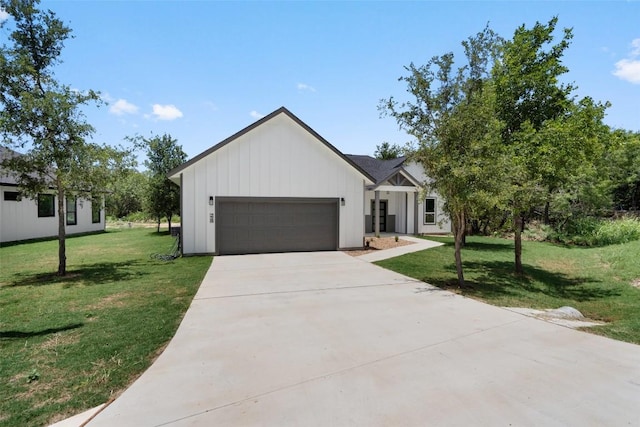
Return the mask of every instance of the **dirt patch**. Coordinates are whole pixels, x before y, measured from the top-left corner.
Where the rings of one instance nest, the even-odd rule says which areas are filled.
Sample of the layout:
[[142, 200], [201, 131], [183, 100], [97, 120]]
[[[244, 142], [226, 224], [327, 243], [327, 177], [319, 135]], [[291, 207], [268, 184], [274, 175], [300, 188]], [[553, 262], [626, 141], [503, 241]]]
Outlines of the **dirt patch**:
[[631, 286], [635, 287], [636, 288], [640, 288], [640, 278], [639, 278], [635, 279], [635, 280], [631, 282]]
[[101, 299], [95, 304], [85, 306], [80, 309], [85, 310], [99, 310], [108, 307], [121, 307], [125, 306], [125, 301], [131, 294], [127, 292], [123, 292], [107, 296]]
[[40, 345], [40, 349], [53, 352], [57, 354], [57, 348], [62, 346], [66, 346], [70, 345], [75, 344], [79, 341], [79, 333], [67, 333], [63, 334], [59, 333], [55, 333], [49, 338]]
[[566, 260], [567, 259], [544, 259], [538, 261], [538, 265], [543, 269], [549, 271], [565, 273], [576, 273], [577, 269], [574, 263]]
[[387, 249], [391, 249], [397, 247], [409, 245], [413, 244], [414, 242], [409, 241], [398, 238], [398, 240], [394, 237], [383, 237], [379, 238], [373, 237], [369, 237], [364, 241], [369, 243], [368, 248], [362, 250], [358, 250], [344, 251], [349, 255], [354, 256], [359, 256], [370, 253], [375, 251]]

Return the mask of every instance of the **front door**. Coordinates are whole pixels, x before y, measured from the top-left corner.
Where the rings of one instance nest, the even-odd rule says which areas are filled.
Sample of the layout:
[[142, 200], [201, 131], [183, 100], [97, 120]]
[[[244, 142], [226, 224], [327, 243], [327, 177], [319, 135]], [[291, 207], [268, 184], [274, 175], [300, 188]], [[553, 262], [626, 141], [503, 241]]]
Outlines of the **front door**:
[[[387, 200], [383, 201], [379, 201], [380, 211], [380, 218], [379, 222], [380, 226], [380, 232], [386, 232], [386, 227], [387, 205]], [[375, 200], [371, 200], [371, 208], [372, 216], [371, 214], [372, 222], [372, 229], [375, 233]]]

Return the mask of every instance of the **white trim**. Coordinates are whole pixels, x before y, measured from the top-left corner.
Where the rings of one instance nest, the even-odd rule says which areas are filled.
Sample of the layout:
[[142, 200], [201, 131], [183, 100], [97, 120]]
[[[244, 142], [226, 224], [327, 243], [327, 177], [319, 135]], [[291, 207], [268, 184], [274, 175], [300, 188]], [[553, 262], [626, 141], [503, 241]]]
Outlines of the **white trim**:
[[419, 189], [415, 187], [403, 186], [382, 185], [380, 186], [367, 186], [366, 189], [368, 191], [372, 191], [401, 192], [406, 192], [410, 193], [419, 191]]
[[[425, 199], [423, 213], [423, 224], [426, 225], [435, 225], [437, 222], [437, 198], [432, 196], [426, 196]], [[430, 199], [434, 200], [434, 207], [433, 212], [427, 212], [427, 205], [426, 201]], [[433, 214], [434, 219], [433, 222], [427, 222], [426, 219], [427, 214]]]

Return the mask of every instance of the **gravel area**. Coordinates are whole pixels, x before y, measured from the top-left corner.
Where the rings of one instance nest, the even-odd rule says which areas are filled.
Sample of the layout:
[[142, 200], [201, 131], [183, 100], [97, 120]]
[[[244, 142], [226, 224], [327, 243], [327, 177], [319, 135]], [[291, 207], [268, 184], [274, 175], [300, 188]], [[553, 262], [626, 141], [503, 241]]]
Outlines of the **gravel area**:
[[389, 249], [401, 246], [410, 245], [415, 243], [400, 238], [396, 241], [395, 237], [382, 237], [378, 238], [374, 237], [367, 237], [365, 241], [369, 241], [369, 248], [362, 250], [355, 250], [345, 251], [346, 254], [353, 256], [358, 256], [370, 253], [379, 250]]

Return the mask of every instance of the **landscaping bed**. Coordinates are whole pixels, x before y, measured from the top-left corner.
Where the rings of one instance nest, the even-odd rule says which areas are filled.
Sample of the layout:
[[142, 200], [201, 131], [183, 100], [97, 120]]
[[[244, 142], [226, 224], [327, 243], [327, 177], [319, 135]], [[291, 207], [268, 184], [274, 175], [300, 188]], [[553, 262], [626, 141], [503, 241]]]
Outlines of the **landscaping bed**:
[[365, 244], [368, 243], [368, 246], [361, 250], [354, 250], [344, 251], [348, 254], [352, 256], [359, 256], [379, 250], [389, 249], [412, 244], [415, 243], [401, 238], [391, 237], [365, 237]]

